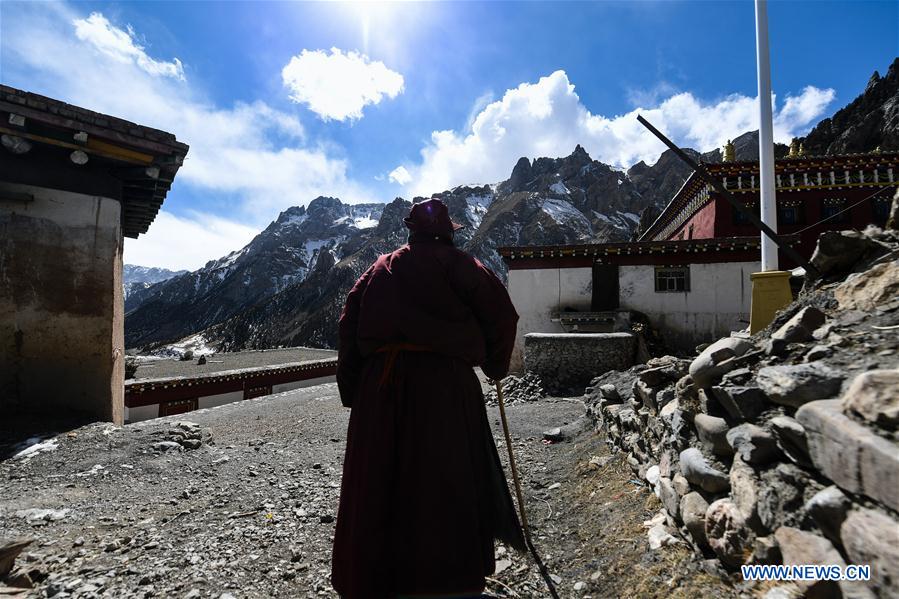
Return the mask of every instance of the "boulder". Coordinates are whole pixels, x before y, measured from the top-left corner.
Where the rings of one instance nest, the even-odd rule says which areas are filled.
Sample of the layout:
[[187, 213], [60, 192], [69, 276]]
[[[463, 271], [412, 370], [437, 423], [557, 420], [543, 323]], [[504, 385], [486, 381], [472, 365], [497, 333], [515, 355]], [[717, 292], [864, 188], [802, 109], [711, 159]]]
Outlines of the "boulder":
[[883, 245], [857, 231], [826, 231], [819, 236], [817, 244], [810, 261], [822, 276], [847, 271], [860, 259], [866, 254], [883, 252]]
[[893, 300], [899, 295], [899, 260], [879, 264], [864, 272], [851, 275], [834, 290], [834, 297], [838, 302], [841, 308], [845, 310], [873, 310], [878, 306]]
[[707, 450], [721, 456], [729, 456], [733, 454], [733, 451], [727, 440], [728, 426], [724, 419], [704, 414], [697, 414], [694, 418], [694, 424], [699, 438]]
[[727, 490], [730, 485], [728, 476], [711, 466], [699, 450], [691, 447], [684, 450], [680, 453], [680, 465], [682, 473], [689, 482], [711, 493], [719, 493]]
[[899, 597], [899, 521], [879, 510], [861, 508], [850, 511], [840, 528], [840, 534], [847, 557], [855, 564], [866, 564], [871, 566], [871, 584], [879, 597]]
[[842, 488], [852, 493], [864, 494], [899, 512], [899, 455], [899, 444], [878, 435], [863, 425], [852, 420], [843, 413], [840, 400], [824, 400], [808, 403], [797, 411], [796, 418], [806, 431], [810, 456], [816, 468]]
[[725, 337], [712, 344], [696, 357], [690, 365], [689, 373], [697, 388], [703, 388], [712, 384], [725, 373], [736, 368], [738, 364], [730, 363], [726, 366], [721, 363], [735, 356], [741, 356], [752, 348], [752, 343], [748, 340], [735, 337]]
[[690, 535], [698, 546], [706, 546], [708, 543], [705, 531], [705, 518], [709, 505], [705, 499], [697, 492], [690, 492], [681, 499], [679, 508], [682, 520]]
[[755, 564], [778, 564], [782, 563], [782, 557], [779, 546], [775, 537], [772, 535], [755, 538], [753, 544], [752, 556], [751, 561]]
[[764, 464], [769, 463], [779, 458], [781, 454], [774, 437], [770, 432], [756, 425], [749, 423], [745, 423], [729, 430], [726, 435], [726, 440], [732, 450], [736, 454], [745, 462], [755, 464]]
[[711, 391], [718, 402], [731, 418], [740, 421], [752, 420], [758, 417], [766, 408], [766, 396], [759, 388], [748, 386], [722, 386], [712, 386]]
[[729, 476], [731, 488], [730, 494], [733, 502], [744, 516], [747, 524], [750, 528], [758, 532], [762, 532], [761, 522], [758, 515], [759, 479], [752, 467], [747, 464], [737, 456], [733, 461]]
[[706, 512], [705, 531], [708, 543], [723, 564], [730, 568], [736, 568], [745, 563], [752, 541], [752, 535], [746, 525], [745, 518], [742, 513], [731, 500], [726, 498], [717, 500], [710, 505]]
[[[831, 542], [816, 534], [790, 527], [780, 527], [774, 535], [779, 545], [784, 565], [817, 565], [828, 566], [833, 565], [845, 567], [846, 563]], [[860, 582], [816, 580], [817, 581], [795, 581], [803, 596], [812, 597], [851, 597], [861, 599], [867, 597], [874, 598], [873, 593]]]
[[798, 407], [810, 401], [831, 398], [838, 394], [844, 378], [844, 374], [820, 363], [816, 363], [779, 366], [768, 366], [760, 369], [757, 376], [757, 382], [760, 388], [770, 400], [776, 403], [793, 407]]
[[658, 495], [662, 503], [669, 515], [676, 519], [680, 518], [679, 509], [679, 497], [672, 484], [671, 480], [665, 477], [660, 477], [658, 483]]
[[792, 461], [800, 466], [807, 467], [812, 465], [809, 455], [805, 430], [800, 423], [790, 416], [778, 416], [770, 419], [769, 424], [776, 440], [778, 448]]
[[805, 354], [804, 359], [805, 362], [813, 362], [824, 358], [832, 354], [831, 346], [819, 344], [814, 346]]
[[608, 403], [617, 404], [623, 401], [615, 385], [609, 384], [605, 384], [600, 386], [599, 390], [602, 397], [608, 401]]
[[760, 475], [760, 487], [758, 495], [758, 512], [761, 523], [766, 530], [772, 531], [783, 525], [792, 525], [799, 524], [805, 515], [802, 509], [806, 502], [806, 496], [810, 497], [821, 489], [821, 485], [811, 479], [805, 471], [790, 463], [781, 463], [774, 468], [764, 471]]
[[800, 310], [782, 326], [770, 336], [766, 351], [770, 354], [781, 354], [789, 343], [805, 342], [813, 339], [813, 332], [819, 327], [824, 324], [825, 316], [823, 312], [814, 306], [806, 306]]
[[877, 370], [865, 372], [859, 375], [854, 379], [842, 399], [842, 404], [845, 411], [853, 413], [872, 423], [890, 430], [896, 430], [899, 425], [899, 370]]
[[690, 489], [689, 481], [680, 473], [676, 473], [671, 479], [671, 483], [678, 496], [681, 497], [689, 493]]
[[836, 544], [841, 544], [840, 535], [840, 528], [846, 517], [852, 503], [848, 497], [835, 485], [831, 485], [815, 494], [806, 504], [804, 509], [827, 538]]

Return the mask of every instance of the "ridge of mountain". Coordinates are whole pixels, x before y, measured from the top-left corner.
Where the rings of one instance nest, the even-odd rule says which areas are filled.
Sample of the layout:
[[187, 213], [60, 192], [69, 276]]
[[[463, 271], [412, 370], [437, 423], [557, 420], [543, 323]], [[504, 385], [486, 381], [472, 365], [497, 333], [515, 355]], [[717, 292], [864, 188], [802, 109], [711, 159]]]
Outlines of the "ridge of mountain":
[[[382, 253], [389, 252], [406, 241], [406, 229], [401, 221], [411, 203], [399, 197], [387, 204], [346, 205], [336, 198], [318, 197], [306, 207], [289, 207], [243, 249], [211, 262], [200, 269], [151, 286], [126, 311], [126, 343], [130, 347], [167, 342], [200, 332], [210, 341], [229, 351], [295, 345], [336, 346], [336, 325], [345, 295], [358, 276]], [[625, 172], [595, 160], [579, 144], [570, 155], [560, 158], [519, 158], [507, 179], [494, 185], [462, 186], [434, 194], [447, 204], [452, 219], [466, 226], [457, 233], [456, 243], [505, 278], [506, 268], [496, 249], [505, 245], [545, 245], [629, 240], [637, 237], [654, 219], [690, 175], [690, 169], [667, 149], [652, 166], [640, 161]], [[882, 78], [876, 71], [863, 94], [833, 116], [822, 121], [803, 139], [807, 152], [871, 151], [878, 145], [892, 150], [899, 135], [899, 58]], [[750, 131], [733, 139], [737, 160], [758, 160], [758, 131]], [[707, 163], [721, 162], [720, 149], [702, 153], [685, 148], [690, 155]], [[872, 133], [869, 122], [881, 115], [883, 127]], [[787, 154], [787, 145], [775, 144], [775, 156]]]

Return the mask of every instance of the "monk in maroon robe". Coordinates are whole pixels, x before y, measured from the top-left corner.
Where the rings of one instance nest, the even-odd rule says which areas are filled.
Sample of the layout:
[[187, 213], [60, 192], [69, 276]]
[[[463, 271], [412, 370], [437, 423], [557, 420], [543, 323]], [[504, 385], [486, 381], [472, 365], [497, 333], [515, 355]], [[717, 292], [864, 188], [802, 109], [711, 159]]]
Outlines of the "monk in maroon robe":
[[494, 572], [494, 538], [523, 550], [525, 546], [486, 414], [481, 384], [472, 367], [479, 366], [488, 377], [499, 380], [507, 374], [518, 317], [500, 279], [480, 262], [452, 245], [453, 234], [460, 226], [451, 222], [445, 204], [434, 198], [414, 205], [405, 221], [410, 231], [409, 243], [391, 254], [383, 255], [360, 277], [348, 296], [339, 324], [339, 351], [337, 380], [342, 403], [351, 410], [332, 563], [332, 585], [346, 599], [376, 599], [400, 597], [475, 597], [485, 589], [485, 577]]

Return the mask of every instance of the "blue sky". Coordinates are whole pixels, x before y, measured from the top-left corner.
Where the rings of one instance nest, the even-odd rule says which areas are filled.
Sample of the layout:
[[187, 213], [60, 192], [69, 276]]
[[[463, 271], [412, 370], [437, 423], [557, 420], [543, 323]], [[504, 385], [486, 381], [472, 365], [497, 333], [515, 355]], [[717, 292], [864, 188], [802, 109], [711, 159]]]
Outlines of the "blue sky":
[[[596, 158], [621, 168], [657, 158], [661, 146], [633, 119], [638, 110], [680, 143], [706, 151], [757, 125], [753, 2], [447, 2], [443, 3], [159, 2], [3, 2], [0, 6], [0, 81], [171, 132], [192, 148], [161, 213], [147, 235], [126, 243], [126, 261], [154, 266], [195, 268], [244, 244], [287, 206], [305, 204], [317, 195], [333, 195], [355, 203], [434, 193], [458, 184], [495, 182], [507, 177], [518, 156], [566, 156], [579, 142]], [[899, 50], [899, 2], [777, 2], [769, 4], [776, 136], [781, 142], [800, 134], [859, 95], [874, 69], [884, 72]]]

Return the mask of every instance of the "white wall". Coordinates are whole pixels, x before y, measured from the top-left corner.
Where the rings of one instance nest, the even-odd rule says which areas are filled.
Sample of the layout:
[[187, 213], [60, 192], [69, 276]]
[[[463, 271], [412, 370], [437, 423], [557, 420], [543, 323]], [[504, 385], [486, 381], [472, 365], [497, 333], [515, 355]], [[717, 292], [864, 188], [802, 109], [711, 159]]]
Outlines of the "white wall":
[[272, 388], [272, 394], [280, 393], [300, 388], [308, 387], [327, 383], [336, 382], [336, 376], [332, 375], [330, 376], [322, 377], [301, 381], [297, 381], [275, 385]]
[[759, 262], [690, 264], [690, 292], [655, 292], [655, 265], [621, 266], [619, 270], [619, 286], [620, 308], [638, 311], [647, 315], [654, 328], [658, 329], [668, 344], [688, 346], [715, 339], [746, 327], [751, 307], [751, 292], [750, 273], [758, 272], [760, 268]]
[[528, 333], [544, 333], [565, 332], [560, 323], [550, 321], [563, 308], [571, 308], [582, 311], [590, 310], [592, 295], [592, 267], [583, 268], [510, 270], [508, 277], [508, 290], [514, 306], [519, 315], [517, 333], [511, 361], [510, 370], [514, 372], [522, 371], [523, 366], [524, 335]]
[[215, 407], [238, 401], [243, 401], [244, 391], [242, 390], [232, 392], [224, 393], [212, 396], [198, 397], [198, 409], [202, 409]]

